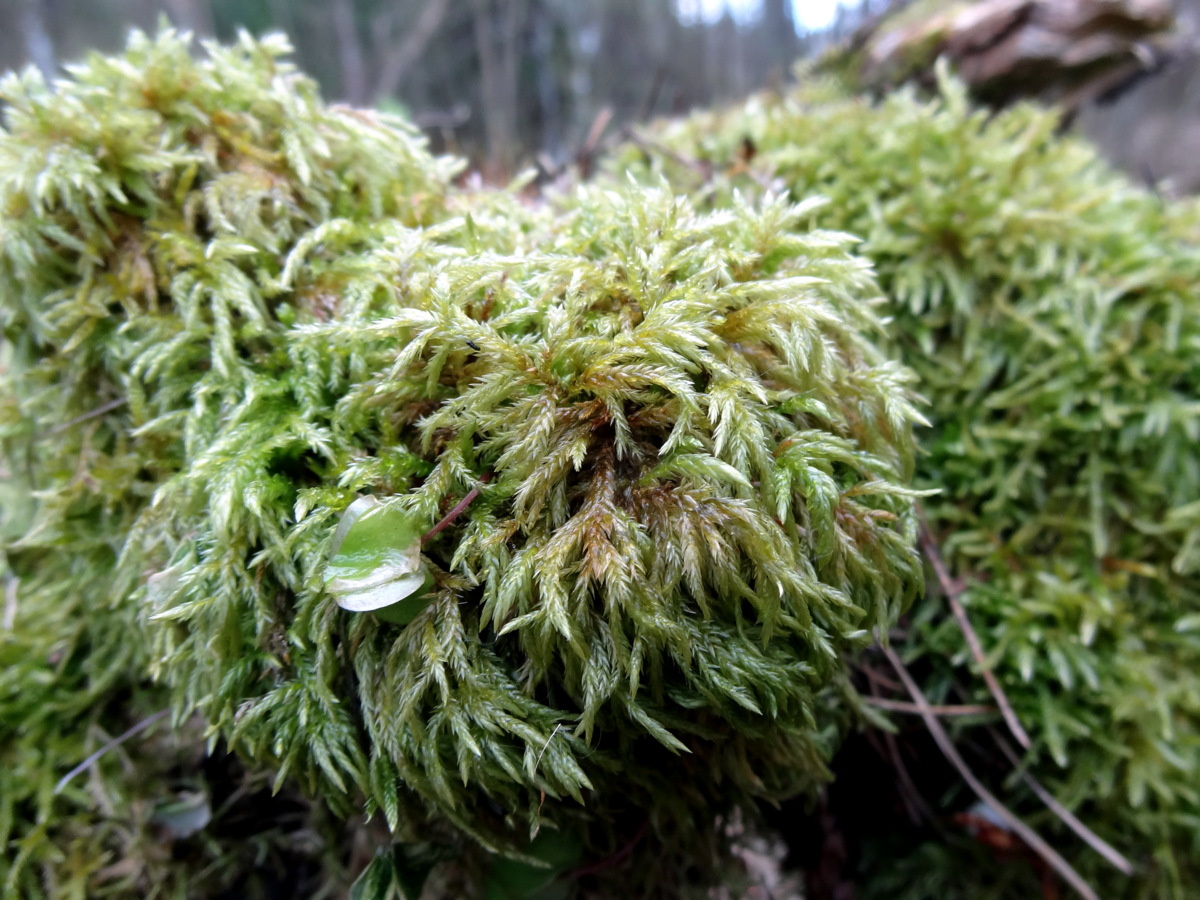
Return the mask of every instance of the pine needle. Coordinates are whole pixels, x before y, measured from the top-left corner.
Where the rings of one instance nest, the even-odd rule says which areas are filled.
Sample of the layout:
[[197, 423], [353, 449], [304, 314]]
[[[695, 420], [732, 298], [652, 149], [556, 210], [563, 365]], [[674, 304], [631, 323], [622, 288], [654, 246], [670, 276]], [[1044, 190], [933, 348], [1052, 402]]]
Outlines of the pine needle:
[[1085, 900], [1099, 900], [1098, 896], [1069, 863], [1027, 825], [1007, 809], [978, 779], [963, 760], [923, 694], [894, 650], [881, 643], [880, 648], [886, 656], [918, 708], [926, 726], [938, 747], [978, 797], [1000, 816], [1012, 831], [1061, 876]]
[[157, 712], [137, 723], [116, 737], [110, 740], [61, 778], [54, 788], [54, 794], [59, 794], [73, 778], [89, 768], [111, 750], [150, 727], [165, 717], [171, 712], [168, 708]]

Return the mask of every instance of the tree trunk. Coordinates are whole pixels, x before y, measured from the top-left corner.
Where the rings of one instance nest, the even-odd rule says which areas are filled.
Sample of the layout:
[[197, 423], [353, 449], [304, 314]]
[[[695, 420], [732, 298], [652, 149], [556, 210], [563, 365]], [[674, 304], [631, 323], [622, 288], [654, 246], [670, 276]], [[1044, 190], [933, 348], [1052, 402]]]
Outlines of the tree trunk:
[[46, 26], [46, 17], [41, 0], [24, 0], [20, 4], [20, 20], [19, 25], [25, 47], [27, 58], [39, 68], [47, 78], [53, 77], [57, 68], [53, 43]]
[[188, 31], [199, 36], [210, 37], [214, 35], [215, 29], [212, 12], [209, 0], [166, 0], [166, 6], [169, 17], [178, 28]]
[[374, 98], [379, 99], [391, 96], [397, 91], [407, 71], [422, 55], [444, 19], [449, 6], [449, 0], [428, 0], [420, 15], [404, 38], [391, 53], [382, 55], [382, 63], [374, 90]]
[[516, 153], [516, 132], [518, 108], [517, 81], [521, 51], [520, 40], [526, 6], [524, 0], [506, 0], [501, 6], [499, 30], [496, 26], [491, 0], [473, 0], [475, 34], [480, 67], [484, 123], [489, 156], [494, 175], [504, 178], [512, 174]]
[[786, 77], [787, 71], [798, 52], [797, 38], [790, 0], [765, 0], [762, 12], [763, 41], [765, 46], [767, 64], [764, 68], [767, 73], [774, 73]]
[[342, 83], [342, 94], [345, 101], [353, 106], [363, 106], [367, 100], [367, 87], [362, 45], [359, 39], [353, 0], [333, 0], [330, 6], [334, 36], [337, 44]]

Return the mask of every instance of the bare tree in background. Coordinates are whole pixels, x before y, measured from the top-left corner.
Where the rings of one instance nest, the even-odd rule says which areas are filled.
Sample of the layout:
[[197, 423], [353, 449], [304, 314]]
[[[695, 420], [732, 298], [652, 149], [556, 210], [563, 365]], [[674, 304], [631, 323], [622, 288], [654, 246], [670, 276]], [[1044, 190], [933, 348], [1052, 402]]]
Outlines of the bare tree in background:
[[798, 39], [793, 18], [791, 0], [763, 0], [761, 20], [762, 42], [766, 60], [768, 75], [772, 78], [784, 77], [799, 51]]
[[173, 23], [180, 28], [202, 36], [211, 36], [215, 34], [215, 25], [210, 0], [164, 0], [165, 7]]
[[444, 20], [449, 6], [449, 0], [427, 0], [416, 20], [404, 32], [403, 38], [399, 40], [398, 33], [401, 29], [395, 20], [400, 4], [390, 5], [374, 20], [375, 55], [379, 60], [379, 69], [372, 96], [377, 100], [395, 95], [412, 65], [421, 58]]
[[56, 67], [54, 47], [48, 32], [46, 15], [42, 0], [18, 0], [19, 10], [19, 27], [24, 44], [28, 60], [32, 62], [49, 78], [54, 74]]
[[365, 105], [367, 98], [366, 70], [362, 50], [362, 44], [357, 26], [354, 0], [332, 0], [329, 7], [335, 39], [337, 44], [343, 96], [346, 101], [353, 105], [360, 106]]
[[609, 122], [605, 135], [639, 119], [731, 99], [786, 74], [798, 48], [790, 15], [790, 0], [762, 0], [760, 17], [752, 21], [680, 19], [678, 0], [0, 0], [0, 23], [0, 70], [33, 61], [46, 71], [91, 49], [115, 51], [131, 26], [153, 32], [164, 11], [178, 28], [229, 41], [240, 28], [286, 31], [296, 48], [296, 65], [319, 80], [327, 96], [359, 105], [402, 102], [420, 123], [434, 124], [435, 147], [487, 161], [489, 174], [500, 179], [539, 155], [557, 165], [575, 157], [599, 123]]
[[520, 43], [526, 8], [525, 0], [473, 0], [475, 38], [479, 61], [483, 121], [492, 162], [499, 174], [511, 174], [515, 160], [518, 106], [518, 67], [522, 49]]

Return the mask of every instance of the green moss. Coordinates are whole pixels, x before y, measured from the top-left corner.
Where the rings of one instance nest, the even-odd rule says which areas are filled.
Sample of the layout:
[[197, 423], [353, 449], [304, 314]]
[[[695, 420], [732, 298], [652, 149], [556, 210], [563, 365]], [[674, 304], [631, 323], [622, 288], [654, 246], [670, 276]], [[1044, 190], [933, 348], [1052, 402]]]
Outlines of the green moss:
[[[2, 647], [22, 664], [5, 672], [4, 753], [42, 753], [39, 738], [90, 710], [115, 732], [170, 694], [176, 723], [200, 719], [211, 747], [223, 739], [246, 759], [348, 819], [379, 810], [392, 835], [464, 846], [464, 836], [516, 855], [547, 824], [595, 863], [646, 834], [637, 851], [658, 864], [646, 891], [679, 891], [686, 872], [720, 861], [715, 818], [737, 805], [816, 789], [840, 732], [863, 715], [842, 660], [891, 623], [921, 589], [914, 508], [911, 375], [879, 353], [878, 287], [843, 235], [807, 227], [817, 205], [770, 197], [705, 214], [666, 189], [586, 190], [529, 208], [511, 192], [465, 193], [449, 186], [456, 162], [431, 159], [402, 122], [325, 105], [279, 58], [281, 41], [209, 48], [201, 62], [170, 32], [154, 40], [135, 35], [124, 57], [94, 58], [51, 91], [31, 72], [5, 81], [6, 131], [0, 136], [1, 304], [10, 361], [3, 388], [9, 493], [38, 501], [5, 517], [7, 566], [19, 581], [20, 612]], [[432, 524], [473, 489], [479, 496], [422, 547], [434, 597], [405, 625], [339, 609], [327, 582], [338, 517], [358, 496], [374, 496], [408, 523]], [[84, 894], [103, 882], [102, 807], [77, 790], [67, 811], [45, 785], [86, 752], [82, 738], [56, 747], [36, 777], [18, 768], [1, 835], [31, 848], [5, 871], [15, 893], [62, 895], [63, 847], [80, 831], [98, 848], [72, 871]], [[247, 847], [216, 845], [221, 877], [187, 888], [202, 897], [243, 876]], [[139, 871], [121, 890], [182, 884], [184, 865]], [[123, 779], [112, 756], [98, 775], [129, 804], [139, 775], [136, 757]]]
[[[1086, 144], [1056, 136], [1057, 117], [1027, 105], [996, 114], [972, 110], [958, 85], [943, 79], [941, 95], [926, 102], [905, 91], [874, 106], [818, 81], [784, 98], [758, 98], [741, 108], [662, 125], [657, 137], [675, 158], [628, 147], [615, 167], [662, 170], [679, 189], [700, 192], [719, 208], [736, 188], [752, 196], [761, 184], [784, 184], [794, 197], [828, 196], [825, 224], [858, 234], [887, 294], [896, 353], [918, 373], [933, 425], [918, 463], [918, 485], [943, 489], [925, 508], [951, 569], [969, 583], [964, 602], [1034, 746], [1024, 761], [1067, 805], [1139, 862], [1139, 874], [1117, 888], [1100, 860], [1083, 850], [1076, 856], [1114, 896], [1183, 897], [1196, 880], [1200, 703], [1195, 498], [1200, 495], [1200, 457], [1196, 454], [1200, 343], [1198, 224], [1195, 204], [1169, 204], [1112, 173]], [[969, 685], [967, 700], [990, 701], [937, 591], [915, 610], [905, 652], [931, 668], [924, 687], [933, 698], [954, 700], [954, 685]], [[677, 158], [706, 160], [716, 174], [706, 184]], [[1017, 788], [1013, 802], [1036, 808]], [[757, 154], [744, 162], [746, 140]]]
[[138, 634], [139, 603], [131, 593], [148, 575], [135, 526], [159, 486], [176, 472], [229, 406], [278, 360], [284, 320], [325, 308], [331, 297], [316, 290], [302, 296], [279, 288], [288, 251], [320, 224], [339, 230], [344, 242], [383, 217], [415, 226], [445, 215], [443, 197], [454, 165], [430, 159], [406, 126], [370, 114], [324, 108], [311, 85], [281, 61], [282, 42], [209, 48], [209, 60], [194, 61], [184, 41], [167, 32], [155, 41], [135, 34], [124, 57], [93, 57], [52, 89], [31, 69], [0, 84], [6, 121], [0, 142], [0, 300], [4, 361], [0, 430], [6, 457], [3, 549], [12, 626], [0, 630], [0, 843], [13, 850], [0, 857], [5, 895], [62, 897], [173, 890], [192, 881], [198, 894], [247, 875], [253, 866], [252, 840], [223, 848], [217, 872], [182, 849], [191, 866], [170, 865], [170, 851], [148, 836], [144, 805], [170, 795], [169, 775], [152, 756], [107, 754], [87, 787], [82, 776], [55, 798], [57, 779], [102, 743], [166, 702], [165, 692], [149, 684], [147, 646]]
[[[777, 201], [706, 217], [661, 190], [630, 195], [581, 190], [535, 249], [520, 255], [437, 253], [424, 236], [384, 241], [362, 259], [338, 254], [353, 279], [386, 279], [398, 289], [371, 317], [296, 324], [289, 349], [295, 363], [269, 389], [248, 397], [186, 471], [161, 490], [148, 532], [163, 537], [161, 557], [186, 570], [175, 594], [155, 605], [148, 625], [166, 676], [244, 749], [328, 793], [358, 782], [397, 824], [399, 784], [491, 847], [512, 847], [543, 820], [593, 831], [592, 851], [606, 853], [606, 805], [645, 810], [665, 833], [748, 797], [792, 794], [821, 780], [831, 737], [818, 727], [819, 693], [841, 677], [840, 651], [867, 643], [871, 627], [888, 625], [919, 586], [911, 495], [902, 487], [911, 454], [907, 375], [878, 356], [859, 330], [874, 328], [869, 274], [844, 251], [841, 235], [790, 229], [804, 210]], [[423, 550], [437, 589], [430, 607], [403, 629], [336, 609], [323, 583], [335, 513], [364, 491], [430, 525], [458, 499], [478, 487], [479, 497]], [[662, 766], [720, 770], [723, 787], [662, 791]], [[265, 491], [282, 448], [303, 460], [275, 490]], [[287, 660], [263, 649], [276, 628], [287, 643]], [[387, 251], [392, 270], [371, 269]]]

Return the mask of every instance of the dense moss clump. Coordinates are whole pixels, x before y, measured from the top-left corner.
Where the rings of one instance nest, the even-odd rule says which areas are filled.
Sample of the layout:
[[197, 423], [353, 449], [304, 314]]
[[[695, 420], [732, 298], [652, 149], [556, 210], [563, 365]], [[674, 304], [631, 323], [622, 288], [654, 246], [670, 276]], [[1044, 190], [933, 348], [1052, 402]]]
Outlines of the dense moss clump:
[[203, 779], [192, 748], [200, 734], [133, 756], [122, 779], [118, 753], [105, 756], [89, 788], [81, 776], [55, 799], [55, 781], [104, 741], [164, 705], [164, 692], [148, 685], [148, 650], [137, 629], [141, 611], [133, 595], [147, 575], [135, 524], [160, 485], [174, 474], [269, 366], [297, 310], [323, 309], [331, 298], [316, 285], [302, 295], [279, 286], [285, 255], [306, 235], [333, 220], [348, 228], [384, 220], [412, 227], [443, 218], [451, 163], [432, 160], [406, 125], [370, 114], [323, 107], [313, 86], [280, 61], [282, 41], [208, 49], [208, 61], [194, 61], [184, 40], [168, 33], [154, 41], [135, 35], [123, 57], [93, 57], [52, 88], [32, 69], [2, 81], [4, 129], [0, 136], [0, 311], [4, 340], [0, 415], [6, 462], [0, 507], [7, 602], [0, 637], [0, 845], [0, 879], [10, 896], [96, 896], [105, 891], [170, 891], [191, 881], [198, 893], [237, 879], [289, 842], [289, 828], [262, 821], [256, 830], [274, 837], [234, 842], [219, 851], [199, 843], [172, 855], [151, 833], [154, 804], [172, 799], [182, 770], [192, 788]]
[[[0, 713], [4, 759], [34, 760], [7, 770], [0, 838], [23, 848], [5, 874], [15, 893], [61, 895], [68, 869], [79, 894], [164, 887], [171, 876], [135, 863], [102, 869], [130, 848], [105, 837], [86, 789], [51, 797], [52, 780], [92, 746], [86, 736], [48, 740], [63, 724], [91, 714], [111, 734], [154, 707], [165, 684], [178, 725], [199, 720], [211, 747], [219, 741], [349, 819], [378, 808], [392, 834], [523, 853], [533, 832], [561, 836], [554, 856], [609, 871], [632, 851], [661, 858], [646, 890], [679, 891], [687, 867], [708, 864], [718, 816], [756, 797], [772, 800], [818, 786], [839, 733], [862, 714], [843, 659], [890, 625], [921, 588], [913, 492], [910, 375], [876, 351], [878, 287], [844, 235], [808, 227], [816, 205], [769, 197], [704, 214], [666, 189], [585, 190], [529, 208], [510, 193], [466, 194], [449, 185], [456, 164], [431, 158], [400, 122], [326, 106], [279, 58], [282, 43], [247, 40], [193, 62], [183, 41], [168, 33], [155, 41], [136, 35], [124, 57], [92, 59], [51, 90], [31, 73], [5, 81], [6, 129], [0, 136], [0, 296], [6, 345], [4, 440], [9, 462], [4, 550], [17, 610], [0, 640], [7, 661]], [[362, 495], [405, 523], [390, 549], [407, 555], [424, 533], [420, 565], [432, 585], [403, 623], [338, 608], [329, 574], [339, 516]], [[92, 784], [125, 802], [143, 789], [136, 755], [123, 779], [111, 754]], [[223, 862], [198, 897], [239, 879], [247, 843], [206, 845]], [[64, 861], [82, 839], [84, 859]]]
[[[887, 627], [918, 586], [912, 500], [904, 487], [913, 418], [902, 371], [879, 358], [857, 329], [872, 327], [869, 273], [842, 250], [843, 236], [790, 231], [802, 210], [778, 202], [704, 217], [661, 190], [629, 195], [583, 191], [534, 249], [515, 255], [437, 253], [424, 232], [403, 243], [393, 235], [360, 258], [332, 246], [310, 257], [296, 289], [329, 263], [346, 271], [345, 293], [377, 299], [366, 314], [298, 322], [281, 373], [226, 414], [227, 425], [158, 496], [150, 532], [164, 536], [172, 590], [155, 590], [156, 656], [187, 701], [230, 730], [236, 745], [323, 785], [325, 793], [358, 780], [396, 823], [402, 784], [490, 846], [504, 847], [560, 812], [546, 797], [573, 797], [592, 818], [609, 802], [646, 813], [664, 831], [711, 819], [732, 797], [785, 796], [820, 780], [832, 737], [817, 726], [818, 693], [840, 679], [842, 651], [868, 643], [871, 627]], [[423, 548], [436, 587], [430, 606], [405, 628], [339, 611], [323, 581], [336, 513], [366, 490], [430, 530], [444, 511], [473, 489], [479, 498]], [[664, 793], [662, 771], [688, 773]], [[720, 791], [704, 783], [720, 771]]]
[[[784, 96], [761, 96], [741, 108], [663, 125], [651, 139], [621, 152], [618, 168], [665, 172], [674, 184], [720, 207], [739, 189], [751, 195], [765, 186], [831, 199], [824, 223], [858, 234], [890, 300], [896, 351], [919, 375], [934, 427], [924, 440], [917, 483], [943, 491], [925, 504], [930, 527], [953, 574], [965, 580], [964, 600], [996, 671], [1034, 743], [1024, 762], [1065, 803], [1136, 860], [1138, 871], [1118, 888], [1100, 858], [1082, 850], [1078, 863], [1106, 885], [1105, 896], [1182, 897], [1200, 880], [1195, 779], [1200, 756], [1200, 573], [1197, 563], [1197, 499], [1200, 495], [1200, 328], [1198, 224], [1193, 204], [1171, 205], [1111, 172], [1087, 145], [1057, 136], [1056, 116], [1026, 105], [995, 114], [971, 109], [958, 85], [943, 77], [940, 95], [926, 100], [906, 91], [874, 104], [846, 96], [832, 84], [815, 82]], [[904, 651], [922, 664], [930, 697], [953, 702], [961, 685], [970, 701], [991, 702], [960, 634], [936, 589], [914, 613]], [[931, 851], [905, 884], [888, 856], [879, 858], [890, 888], [910, 896], [945, 896], [965, 877], [967, 896], [987, 896], [979, 870], [953, 870], [956, 857]], [[939, 882], [930, 858], [949, 865]]]

